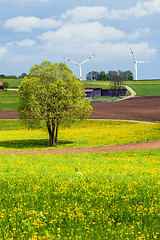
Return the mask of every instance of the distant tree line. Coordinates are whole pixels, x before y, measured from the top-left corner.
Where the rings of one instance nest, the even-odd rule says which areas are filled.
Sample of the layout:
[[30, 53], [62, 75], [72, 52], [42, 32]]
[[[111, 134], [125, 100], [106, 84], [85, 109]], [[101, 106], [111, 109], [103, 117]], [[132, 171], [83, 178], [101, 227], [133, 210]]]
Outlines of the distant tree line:
[[128, 81], [133, 80], [133, 73], [130, 71], [129, 70], [125, 71], [117, 70], [119, 71], [108, 71], [108, 73], [106, 73], [103, 71], [100, 72], [94, 71], [89, 72], [86, 76], [86, 80], [89, 81], [110, 81], [112, 77], [112, 75], [116, 75], [118, 76], [125, 81], [125, 80]]
[[1, 74], [0, 77], [0, 79], [17, 79], [17, 76], [13, 75], [7, 76], [3, 74]]
[[0, 75], [0, 79], [22, 79], [26, 76], [28, 76], [26, 73], [22, 73], [21, 75], [17, 77], [16, 75], [9, 75], [7, 76], [3, 74]]

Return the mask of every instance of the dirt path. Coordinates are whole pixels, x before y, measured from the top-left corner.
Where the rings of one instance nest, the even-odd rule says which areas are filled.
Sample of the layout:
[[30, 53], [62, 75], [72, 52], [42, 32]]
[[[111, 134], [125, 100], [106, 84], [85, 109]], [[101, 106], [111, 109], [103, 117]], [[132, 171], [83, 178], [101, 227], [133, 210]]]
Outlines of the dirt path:
[[116, 145], [99, 147], [95, 147], [79, 148], [54, 148], [50, 150], [46, 149], [42, 150], [33, 150], [15, 151], [0, 151], [0, 154], [55, 154], [74, 153], [82, 153], [101, 152], [105, 152], [118, 151], [122, 151], [139, 150], [158, 149], [160, 149], [160, 140], [156, 141], [154, 141], [138, 143], [134, 143], [122, 145]]
[[121, 99], [115, 100], [116, 101], [122, 101], [127, 99], [132, 98], [136, 96], [136, 92], [130, 87], [126, 85], [121, 85], [124, 87], [132, 94], [130, 96], [126, 96]]

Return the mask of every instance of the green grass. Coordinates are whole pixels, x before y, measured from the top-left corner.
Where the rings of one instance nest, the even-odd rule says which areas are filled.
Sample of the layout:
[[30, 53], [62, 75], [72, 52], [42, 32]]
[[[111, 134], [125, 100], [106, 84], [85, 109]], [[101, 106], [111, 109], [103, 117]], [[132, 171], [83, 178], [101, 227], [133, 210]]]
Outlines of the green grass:
[[3, 82], [8, 82], [9, 83], [9, 87], [7, 88], [11, 88], [14, 89], [18, 88], [18, 87], [22, 81], [22, 79], [0, 79], [0, 80], [3, 84]]
[[18, 107], [19, 101], [18, 96], [18, 92], [14, 91], [8, 91], [4, 90], [6, 91], [0, 91], [0, 111], [9, 110], [16, 110]]
[[109, 87], [110, 84], [109, 81], [83, 81], [83, 84], [85, 88], [99, 88], [106, 89], [110, 89], [110, 85]]
[[128, 85], [129, 86], [136, 92], [136, 96], [160, 96], [160, 80], [145, 80], [137, 81], [133, 80], [135, 81], [128, 81], [124, 82], [124, 85]]
[[0, 239], [47, 239], [96, 240], [101, 239], [118, 240], [159, 239], [159, 215], [158, 211], [159, 205], [159, 162], [160, 150], [149, 150], [147, 151], [140, 151], [104, 153], [78, 154], [46, 154], [32, 155], [28, 154], [18, 155], [1, 155], [0, 166], [1, 164], [0, 179]]
[[136, 83], [138, 84], [126, 84], [129, 86], [136, 92], [136, 96], [160, 96], [160, 83], [148, 84], [140, 84]]
[[[123, 144], [137, 142], [152, 141], [160, 139], [160, 123], [154, 124], [150, 124], [120, 121], [113, 121], [97, 120], [93, 121], [91, 120], [85, 121], [77, 121], [69, 128], [59, 128], [58, 143], [56, 147], [61, 148], [73, 148], [95, 146], [101, 146]], [[41, 130], [27, 130], [22, 124], [20, 120], [0, 120], [0, 150], [9, 150], [42, 149], [49, 148], [49, 140], [48, 133], [45, 127]]]
[[149, 80], [135, 80], [129, 81], [125, 81], [125, 83], [131, 83], [135, 84], [133, 83], [138, 84], [143, 84], [147, 83], [148, 84], [153, 84], [151, 83], [155, 84], [153, 83], [159, 83], [160, 85], [160, 79], [151, 79]]

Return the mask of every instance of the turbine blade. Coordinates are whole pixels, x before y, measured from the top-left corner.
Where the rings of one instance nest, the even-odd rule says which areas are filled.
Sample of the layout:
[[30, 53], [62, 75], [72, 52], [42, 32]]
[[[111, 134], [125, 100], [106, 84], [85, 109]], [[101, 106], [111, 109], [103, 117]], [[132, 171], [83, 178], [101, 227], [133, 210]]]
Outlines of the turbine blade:
[[137, 60], [131, 48], [130, 49], [130, 50], [132, 54], [135, 61], [136, 63]]
[[63, 57], [64, 59], [77, 65], [81, 65], [80, 64], [71, 60], [67, 58]]
[[88, 61], [89, 60], [96, 55], [94, 53], [93, 55], [82, 62], [81, 65]]
[[137, 61], [137, 63], [149, 63], [149, 61]]

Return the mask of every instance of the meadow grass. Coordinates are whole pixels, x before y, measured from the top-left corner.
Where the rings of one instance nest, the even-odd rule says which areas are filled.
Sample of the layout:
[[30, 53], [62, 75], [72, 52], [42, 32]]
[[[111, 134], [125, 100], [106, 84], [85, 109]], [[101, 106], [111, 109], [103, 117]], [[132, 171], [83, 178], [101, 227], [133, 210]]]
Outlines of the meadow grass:
[[24, 79], [0, 79], [0, 80], [2, 83], [7, 82], [9, 83], [9, 87], [8, 88], [14, 89], [18, 88], [18, 87], [22, 81]]
[[[153, 124], [145, 123], [128, 122], [118, 121], [96, 120], [87, 120], [83, 121], [75, 121], [71, 127], [65, 127], [67, 128], [59, 127], [58, 143], [56, 147], [60, 148], [64, 148], [75, 147], [73, 148], [82, 147], [101, 146], [123, 144], [138, 142], [152, 141], [160, 139], [160, 123]], [[29, 130], [23, 126], [21, 120], [0, 120], [0, 150], [11, 150], [40, 149], [49, 148], [49, 139], [47, 130], [43, 125], [43, 129]]]
[[0, 164], [1, 168], [0, 173], [0, 197], [1, 201], [0, 210], [0, 239], [11, 239], [15, 240], [20, 239], [44, 239], [99, 240], [97, 239], [122, 240], [159, 239], [159, 186], [160, 182], [159, 167], [159, 162], [160, 150], [150, 150], [146, 151], [132, 151], [128, 152], [65, 154], [45, 154], [33, 155], [29, 154], [17, 155], [10, 154], [1, 156]]
[[131, 84], [126, 84], [129, 86], [136, 92], [136, 96], [160, 96], [160, 83], [153, 83], [155, 84], [151, 83], [153, 84], [149, 83], [151, 84], [147, 83], [140, 83], [134, 84], [135, 83]]
[[108, 81], [83, 81], [83, 84], [85, 88], [99, 88], [106, 89], [110, 89], [110, 82]]
[[16, 110], [18, 108], [19, 100], [18, 96], [18, 92], [14, 91], [8, 91], [4, 90], [6, 91], [0, 91], [0, 111], [9, 110]]

